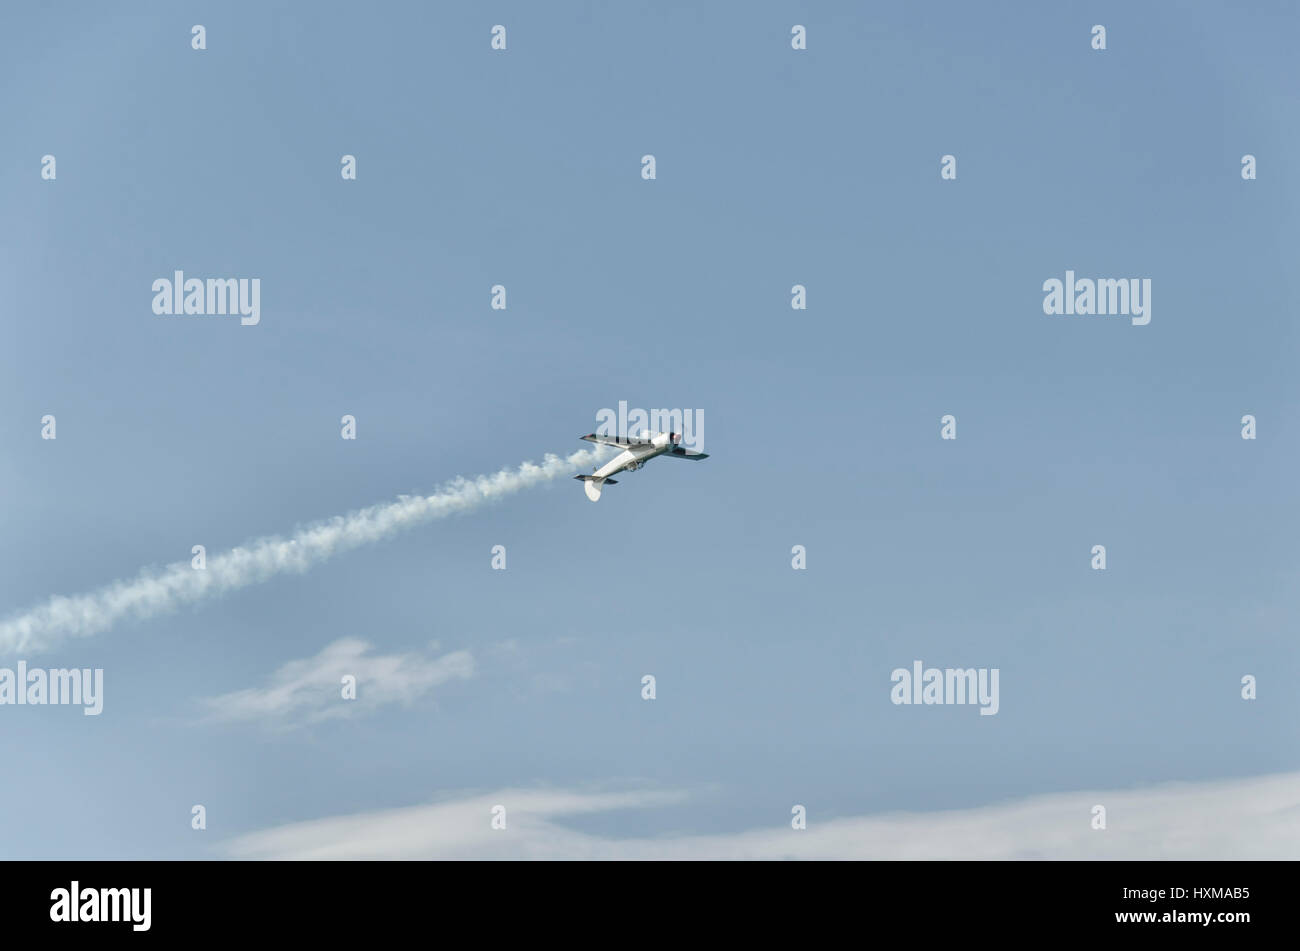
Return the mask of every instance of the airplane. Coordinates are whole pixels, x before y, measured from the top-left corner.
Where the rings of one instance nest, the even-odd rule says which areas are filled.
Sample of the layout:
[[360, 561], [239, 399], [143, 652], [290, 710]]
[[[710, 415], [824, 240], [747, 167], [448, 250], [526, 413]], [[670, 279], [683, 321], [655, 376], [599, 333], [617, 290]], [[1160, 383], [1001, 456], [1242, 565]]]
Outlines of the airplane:
[[622, 471], [634, 471], [644, 466], [647, 461], [660, 456], [698, 461], [707, 458], [708, 454], [680, 446], [682, 435], [677, 433], [652, 432], [643, 430], [635, 434], [625, 437], [608, 436], [591, 433], [579, 438], [593, 443], [617, 447], [625, 450], [602, 466], [595, 468], [593, 475], [579, 475], [574, 478], [584, 482], [584, 489], [588, 498], [594, 502], [599, 500], [603, 486], [618, 484], [611, 476]]

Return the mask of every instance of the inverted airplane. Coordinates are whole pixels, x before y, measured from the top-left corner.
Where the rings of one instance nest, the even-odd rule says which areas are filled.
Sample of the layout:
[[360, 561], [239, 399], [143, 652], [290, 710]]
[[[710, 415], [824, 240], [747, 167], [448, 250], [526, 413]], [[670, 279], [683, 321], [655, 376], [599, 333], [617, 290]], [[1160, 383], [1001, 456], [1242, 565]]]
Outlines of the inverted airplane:
[[682, 434], [643, 431], [626, 437], [606, 436], [593, 433], [582, 436], [581, 439], [598, 444], [617, 447], [624, 450], [602, 466], [596, 468], [593, 475], [579, 475], [574, 477], [584, 482], [584, 489], [588, 498], [594, 502], [599, 500], [603, 486], [617, 484], [617, 480], [609, 477], [622, 471], [636, 471], [651, 459], [661, 456], [680, 459], [699, 460], [707, 458], [707, 454], [680, 446]]

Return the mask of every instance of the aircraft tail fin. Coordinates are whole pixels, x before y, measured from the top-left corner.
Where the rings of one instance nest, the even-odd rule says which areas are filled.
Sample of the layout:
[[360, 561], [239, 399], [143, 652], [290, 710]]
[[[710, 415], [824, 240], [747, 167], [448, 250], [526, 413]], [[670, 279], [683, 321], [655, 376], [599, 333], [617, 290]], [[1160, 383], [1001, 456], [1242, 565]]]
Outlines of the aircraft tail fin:
[[609, 478], [602, 478], [592, 475], [576, 475], [575, 479], [583, 481], [585, 493], [590, 500], [594, 502], [599, 500], [603, 486], [607, 484], [613, 485], [618, 484], [616, 480]]

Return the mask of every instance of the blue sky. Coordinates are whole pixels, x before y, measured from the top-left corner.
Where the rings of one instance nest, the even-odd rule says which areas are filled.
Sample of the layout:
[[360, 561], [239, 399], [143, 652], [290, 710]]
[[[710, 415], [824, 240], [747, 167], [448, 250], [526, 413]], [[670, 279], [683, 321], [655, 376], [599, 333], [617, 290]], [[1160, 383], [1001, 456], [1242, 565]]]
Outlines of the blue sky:
[[[996, 13], [961, 4], [384, 4], [349, 8], [159, 3], [8, 11], [0, 45], [6, 146], [0, 151], [1, 429], [0, 616], [166, 565], [410, 493], [579, 447], [604, 406], [702, 409], [708, 462], [652, 462], [591, 504], [567, 478], [179, 612], [0, 660], [105, 669], [105, 710], [0, 707], [0, 756], [22, 780], [1, 790], [0, 854], [19, 858], [216, 857], [231, 838], [290, 823], [509, 789], [670, 789], [681, 799], [565, 820], [594, 836], [720, 835], [788, 824], [791, 803], [806, 804], [811, 822], [903, 810], [971, 809], [1047, 793], [1240, 779], [1297, 770], [1296, 495], [1296, 135], [1292, 5], [1000, 5]], [[204, 720], [204, 699], [267, 685], [278, 669], [348, 637], [401, 657], [470, 652], [475, 669], [402, 704], [302, 726]], [[261, 278], [262, 323], [154, 316], [151, 282], [180, 268], [192, 276]], [[1152, 323], [1044, 316], [1042, 282], [1065, 273], [1152, 279]], [[1001, 710], [891, 705], [890, 671], [914, 662], [1001, 669]], [[957, 181], [939, 179], [941, 155], [957, 156]], [[1259, 700], [1239, 698], [1244, 674], [1259, 677]], [[508, 310], [489, 309], [489, 288], [507, 286]], [[957, 441], [939, 439], [942, 415], [958, 417]], [[794, 23], [808, 26], [808, 50], [789, 48]], [[358, 439], [339, 439], [341, 415], [356, 415]], [[1107, 546], [1107, 571], [1089, 569], [1092, 545]], [[340, 179], [341, 155], [357, 156], [357, 181]], [[192, 804], [207, 806], [208, 830], [190, 829]], [[808, 310], [790, 309], [794, 283], [808, 287]], [[1107, 26], [1108, 49], [1090, 49], [1092, 24]], [[1257, 156], [1259, 180], [1241, 180], [1244, 153]], [[1239, 438], [1245, 413], [1258, 417], [1258, 440]], [[489, 49], [495, 23], [507, 26], [507, 51]], [[57, 415], [58, 439], [39, 438], [45, 413]], [[40, 179], [43, 154], [57, 156], [57, 180]], [[807, 546], [808, 570], [790, 569], [794, 544]], [[190, 49], [194, 23], [207, 27], [207, 50]], [[639, 698], [645, 673], [659, 683], [654, 703]], [[507, 571], [489, 567], [496, 544], [508, 549]], [[656, 155], [657, 180], [640, 178], [645, 153]]]

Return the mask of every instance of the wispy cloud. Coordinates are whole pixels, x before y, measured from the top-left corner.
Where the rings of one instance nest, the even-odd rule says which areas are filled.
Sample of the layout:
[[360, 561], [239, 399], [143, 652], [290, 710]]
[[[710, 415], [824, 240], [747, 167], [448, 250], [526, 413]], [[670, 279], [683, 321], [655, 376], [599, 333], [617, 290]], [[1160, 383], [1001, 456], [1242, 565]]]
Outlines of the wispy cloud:
[[609, 450], [602, 448], [579, 450], [564, 458], [548, 454], [540, 466], [531, 462], [470, 479], [458, 478], [430, 496], [400, 496], [397, 501], [376, 505], [309, 525], [287, 538], [271, 535], [207, 558], [206, 570], [195, 570], [188, 561], [175, 563], [161, 569], [147, 569], [131, 580], [118, 581], [87, 594], [51, 597], [45, 604], [0, 622], [0, 652], [13, 653], [46, 649], [66, 637], [95, 635], [123, 619], [144, 619], [174, 611], [177, 607], [267, 581], [281, 573], [301, 572], [340, 553], [393, 536], [398, 532], [454, 513], [472, 510], [484, 503], [566, 475], [599, 461]]
[[[344, 638], [329, 645], [313, 657], [288, 662], [275, 671], [264, 686], [242, 689], [202, 701], [212, 719], [224, 721], [255, 721], [274, 729], [290, 728], [328, 719], [369, 712], [388, 704], [408, 705], [447, 681], [472, 678], [476, 665], [469, 651], [459, 651], [436, 657], [418, 653], [371, 655], [372, 646], [361, 639]], [[355, 699], [343, 698], [343, 677], [355, 677]]]
[[[588, 834], [565, 827], [560, 820], [575, 814], [657, 806], [682, 801], [682, 794], [651, 791], [611, 794], [519, 789], [406, 808], [302, 822], [256, 832], [224, 844], [225, 854], [241, 858], [310, 859], [972, 859], [1294, 859], [1300, 856], [1300, 772], [1255, 778], [1156, 786], [1144, 789], [1041, 795], [1009, 803], [933, 813], [899, 813], [823, 820], [811, 812], [806, 831], [791, 830], [788, 816], [774, 816], [771, 827], [724, 834], [626, 838]], [[506, 806], [507, 828], [500, 831], [490, 828], [491, 808], [498, 804]], [[1107, 829], [1093, 830], [1090, 811], [1096, 803], [1107, 807]]]
[[[558, 825], [555, 819], [582, 814], [674, 804], [684, 798], [681, 793], [658, 791], [611, 793], [585, 793], [556, 790], [512, 790], [417, 806], [287, 825], [249, 835], [226, 844], [224, 851], [237, 858], [320, 859], [518, 858], [547, 858], [575, 854], [576, 841], [589, 838]], [[498, 831], [489, 828], [495, 805], [506, 806], [506, 830]]]

